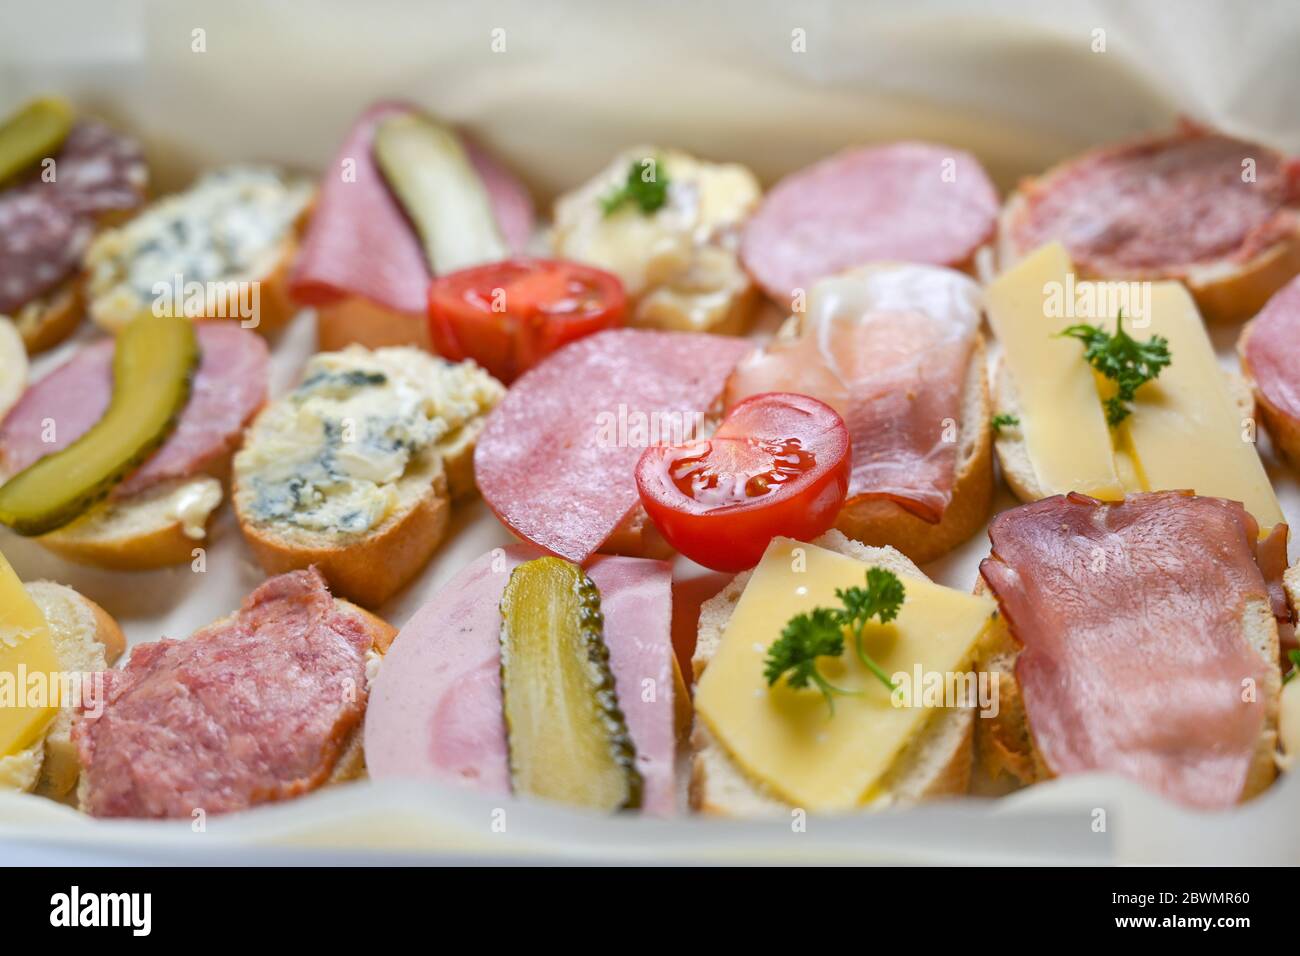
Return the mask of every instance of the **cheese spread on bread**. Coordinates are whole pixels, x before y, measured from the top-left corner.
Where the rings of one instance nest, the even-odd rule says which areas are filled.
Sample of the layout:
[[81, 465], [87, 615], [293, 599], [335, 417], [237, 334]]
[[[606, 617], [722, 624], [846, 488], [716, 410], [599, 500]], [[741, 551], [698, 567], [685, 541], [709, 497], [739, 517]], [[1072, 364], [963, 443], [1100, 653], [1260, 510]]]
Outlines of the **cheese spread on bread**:
[[[591, 181], [557, 200], [552, 242], [557, 255], [603, 268], [620, 277], [632, 302], [634, 324], [684, 331], [710, 331], [734, 324], [732, 310], [752, 285], [738, 261], [738, 228], [758, 204], [761, 190], [752, 172], [742, 165], [704, 162], [683, 152], [643, 146], [623, 151]], [[605, 200], [626, 182], [630, 168], [654, 162], [653, 173], [667, 178], [666, 202], [649, 214], [629, 202], [607, 213]]]
[[310, 181], [268, 167], [232, 166], [206, 174], [187, 191], [162, 199], [119, 228], [105, 231], [88, 248], [85, 259], [91, 315], [99, 324], [113, 329], [150, 307], [156, 297], [155, 283], [172, 284], [178, 274], [184, 283], [258, 281], [270, 274], [283, 254], [283, 245], [310, 201], [314, 190]]
[[255, 523], [287, 525], [314, 532], [363, 534], [381, 525], [399, 502], [398, 482], [413, 464], [437, 452], [437, 446], [493, 407], [505, 391], [498, 382], [472, 362], [453, 364], [415, 348], [387, 348], [371, 351], [355, 345], [343, 351], [319, 354], [310, 360], [298, 388], [263, 412], [248, 431], [244, 448], [237, 454], [234, 464], [237, 481], [248, 502], [245, 511]]

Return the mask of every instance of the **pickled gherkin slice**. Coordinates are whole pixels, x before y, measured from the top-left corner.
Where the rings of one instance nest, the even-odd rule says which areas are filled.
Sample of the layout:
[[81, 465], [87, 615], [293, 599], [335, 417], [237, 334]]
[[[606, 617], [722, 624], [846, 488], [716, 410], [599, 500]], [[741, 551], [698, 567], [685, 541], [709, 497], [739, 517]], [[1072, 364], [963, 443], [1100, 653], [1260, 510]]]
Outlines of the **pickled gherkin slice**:
[[432, 272], [439, 276], [470, 266], [505, 259], [509, 251], [500, 234], [487, 193], [456, 133], [426, 117], [415, 113], [390, 116], [379, 124], [374, 143], [374, 154], [389, 185], [420, 236]]
[[71, 129], [73, 118], [71, 107], [65, 100], [50, 97], [33, 100], [0, 124], [0, 184], [56, 153]]
[[108, 408], [100, 420], [67, 448], [40, 459], [0, 487], [0, 521], [22, 535], [40, 535], [63, 526], [89, 509], [164, 442], [188, 400], [192, 380], [199, 358], [198, 340], [191, 322], [183, 317], [144, 315], [130, 322], [117, 336], [113, 361], [113, 391]]
[[544, 557], [519, 565], [513, 572], [502, 597], [501, 672], [504, 714], [507, 730], [511, 779], [514, 791], [585, 807], [608, 810], [640, 807], [642, 779], [635, 765], [635, 749], [619, 706], [603, 632], [599, 590], [577, 565], [555, 557]]

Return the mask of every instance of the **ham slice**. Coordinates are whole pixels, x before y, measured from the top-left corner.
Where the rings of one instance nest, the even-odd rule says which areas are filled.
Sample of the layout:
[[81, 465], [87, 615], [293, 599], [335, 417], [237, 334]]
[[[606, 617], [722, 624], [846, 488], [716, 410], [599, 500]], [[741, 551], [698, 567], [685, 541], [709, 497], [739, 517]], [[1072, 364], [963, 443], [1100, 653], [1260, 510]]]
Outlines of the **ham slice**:
[[1300, 423], [1300, 278], [1296, 278], [1273, 296], [1251, 324], [1245, 347], [1245, 359], [1260, 396], [1276, 414]]
[[[189, 400], [170, 436], [154, 454], [113, 490], [116, 498], [138, 493], [162, 481], [193, 476], [216, 465], [239, 443], [244, 425], [267, 399], [268, 355], [264, 339], [233, 322], [215, 321], [196, 325], [201, 357]], [[14, 474], [49, 454], [67, 447], [88, 431], [103, 415], [112, 397], [113, 341], [104, 340], [83, 348], [73, 358], [31, 386], [0, 424], [0, 461], [6, 474]], [[46, 435], [46, 421], [53, 423], [53, 434]]]
[[103, 711], [89, 710], [78, 718], [72, 733], [83, 768], [86, 810], [98, 817], [189, 817], [195, 808], [218, 814], [299, 795], [325, 783], [349, 736], [360, 725], [366, 704], [365, 656], [373, 637], [357, 615], [344, 610], [330, 595], [320, 574], [312, 568], [271, 578], [248, 597], [239, 613], [179, 641], [167, 639], [134, 647], [125, 669], [104, 673]]
[[476, 448], [475, 469], [479, 489], [494, 512], [512, 531], [553, 553], [579, 563], [585, 562], [637, 506], [639, 498], [633, 471], [644, 448], [656, 440], [681, 440], [670, 432], [701, 419], [712, 410], [730, 372], [752, 346], [743, 340], [706, 334], [617, 329], [588, 336], [559, 350], [517, 380], [486, 422]]
[[[376, 127], [387, 117], [417, 112], [416, 107], [401, 102], [383, 102], [370, 107], [353, 126], [335, 161], [322, 179], [315, 209], [291, 278], [290, 289], [295, 299], [310, 305], [326, 305], [355, 294], [391, 310], [423, 317], [430, 273], [420, 241], [371, 154]], [[513, 251], [522, 252], [530, 241], [534, 224], [533, 206], [526, 188], [484, 150], [465, 142], [467, 152], [486, 189], [503, 238]], [[344, 169], [353, 173], [345, 180]]]
[[847, 505], [868, 498], [890, 499], [927, 522], [938, 523], [951, 500], [956, 478], [959, 426], [968, 369], [980, 322], [980, 295], [977, 283], [960, 273], [939, 267], [908, 265], [866, 267], [815, 285], [797, 337], [782, 338], [740, 363], [728, 383], [725, 402], [729, 408], [746, 396], [775, 391], [797, 392], [817, 398], [836, 408], [848, 427], [852, 446], [852, 466]]
[[[465, 568], [411, 619], [395, 639], [374, 682], [366, 720], [365, 749], [368, 771], [373, 778], [415, 778], [457, 782], [490, 795], [510, 792], [506, 731], [502, 714], [499, 648], [501, 595], [514, 567], [545, 552], [523, 544], [486, 554]], [[643, 810], [658, 815], [672, 814], [675, 804], [673, 768], [675, 750], [671, 627], [671, 572], [667, 563], [634, 558], [606, 557], [597, 559], [587, 571], [600, 590], [606, 640], [620, 704], [637, 752], [637, 764], [643, 778]]]
[[808, 291], [819, 280], [871, 262], [912, 262], [957, 267], [969, 264], [980, 246], [992, 239], [999, 207], [998, 193], [974, 155], [948, 146], [917, 142], [900, 142], [887, 145], [849, 149], [783, 178], [767, 195], [744, 229], [740, 255], [748, 272], [773, 300], [787, 305], [798, 290]]
[[[999, 514], [989, 527], [993, 551], [980, 568], [1021, 647], [1015, 670], [1035, 746], [1056, 775], [1098, 770], [1119, 773], [1184, 804], [1205, 808], [1227, 807], [1240, 799], [1265, 726], [1267, 688], [1278, 683], [1277, 662], [1264, 660], [1242, 633], [1243, 616], [1250, 605], [1269, 604], [1274, 592], [1259, 560], [1274, 574], [1277, 540], [1258, 543], [1256, 523], [1240, 503], [1177, 492], [1133, 495], [1114, 505], [1076, 494], [1052, 497]], [[1256, 700], [1243, 701], [1243, 682], [1250, 679], [1258, 690]], [[1285, 548], [1285, 525], [1277, 534]]]

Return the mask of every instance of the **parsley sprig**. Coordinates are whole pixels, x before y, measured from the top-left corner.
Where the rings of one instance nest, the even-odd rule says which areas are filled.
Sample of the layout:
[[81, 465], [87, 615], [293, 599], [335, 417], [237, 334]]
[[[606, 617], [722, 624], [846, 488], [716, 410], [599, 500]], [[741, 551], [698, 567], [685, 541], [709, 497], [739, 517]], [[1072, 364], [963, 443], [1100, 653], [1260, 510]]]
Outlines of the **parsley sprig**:
[[1300, 650], [1293, 649], [1288, 652], [1288, 658], [1292, 665], [1291, 670], [1284, 676], [1283, 681], [1284, 686], [1297, 676], [1300, 671]]
[[994, 431], [1000, 433], [1004, 427], [1012, 427], [1020, 425], [1020, 420], [1017, 416], [1007, 413], [998, 413], [991, 418], [991, 426]]
[[1122, 328], [1123, 314], [1121, 309], [1118, 314], [1116, 332], [1112, 335], [1102, 328], [1086, 324], [1070, 325], [1059, 334], [1079, 339], [1085, 346], [1084, 358], [1097, 372], [1117, 383], [1117, 393], [1104, 401], [1108, 424], [1114, 428], [1132, 413], [1128, 405], [1141, 385], [1156, 378], [1171, 361], [1167, 339], [1156, 334], [1145, 342], [1136, 341]]
[[866, 586], [835, 590], [835, 594], [841, 603], [839, 608], [820, 607], [794, 616], [783, 628], [780, 638], [771, 645], [765, 663], [764, 675], [770, 688], [786, 675], [789, 687], [801, 689], [813, 684], [821, 691], [833, 716], [835, 694], [851, 695], [859, 693], [832, 685], [817, 668], [817, 657], [840, 657], [844, 652], [846, 628], [852, 638], [857, 658], [891, 691], [896, 687], [890, 678], [865, 650], [863, 640], [867, 624], [874, 617], [883, 625], [895, 619], [905, 598], [905, 587], [895, 573], [881, 568], [869, 568], [866, 574]]
[[608, 192], [601, 200], [603, 214], [608, 216], [629, 202], [634, 203], [643, 214], [654, 213], [666, 203], [669, 181], [660, 158], [647, 160], [633, 160], [629, 167], [624, 183]]

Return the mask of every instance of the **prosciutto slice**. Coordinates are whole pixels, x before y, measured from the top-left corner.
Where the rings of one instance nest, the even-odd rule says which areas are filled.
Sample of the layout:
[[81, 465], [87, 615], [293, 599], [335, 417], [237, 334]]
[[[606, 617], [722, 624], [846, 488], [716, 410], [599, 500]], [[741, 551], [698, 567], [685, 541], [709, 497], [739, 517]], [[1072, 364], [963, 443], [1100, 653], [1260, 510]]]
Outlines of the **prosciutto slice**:
[[617, 329], [588, 336], [559, 350], [519, 378], [487, 420], [475, 452], [475, 474], [483, 498], [501, 520], [517, 534], [555, 554], [582, 564], [593, 554], [639, 503], [633, 469], [645, 447], [657, 441], [682, 440], [675, 434], [702, 420], [714, 407], [729, 373], [752, 346], [743, 340], [706, 334]]
[[194, 809], [222, 813], [299, 795], [326, 782], [350, 733], [360, 725], [366, 704], [365, 657], [373, 638], [358, 616], [342, 609], [330, 595], [320, 574], [311, 568], [270, 579], [250, 595], [239, 612], [182, 640], [167, 640], [135, 646], [124, 670], [105, 672], [103, 712], [86, 711], [75, 723], [72, 735], [82, 762], [88, 812], [99, 817], [189, 817]]
[[[297, 300], [312, 305], [325, 305], [354, 294], [392, 310], [422, 316], [426, 309], [426, 296], [431, 277], [420, 241], [373, 157], [372, 149], [376, 128], [386, 117], [416, 112], [412, 104], [385, 102], [372, 106], [356, 122], [322, 181], [315, 209], [291, 278], [291, 293]], [[513, 251], [522, 253], [531, 238], [534, 221], [532, 201], [524, 186], [482, 149], [466, 141], [468, 156], [483, 182], [502, 236]]]
[[[980, 568], [1022, 648], [1015, 669], [1036, 747], [1052, 772], [1114, 771], [1184, 804], [1205, 808], [1227, 807], [1240, 799], [1264, 726], [1266, 688], [1278, 682], [1277, 663], [1264, 660], [1243, 635], [1242, 622], [1248, 607], [1263, 605], [1281, 613], [1262, 565], [1275, 575], [1277, 546], [1285, 547], [1286, 526], [1260, 545], [1257, 524], [1240, 503], [1177, 491], [1134, 495], [1115, 505], [1076, 494], [1052, 497], [999, 514], [989, 527], [993, 551]], [[1257, 690], [1253, 700], [1244, 691], [1249, 680]]]
[[[208, 469], [229, 453], [240, 440], [243, 427], [267, 398], [268, 356], [266, 343], [260, 336], [232, 322], [202, 322], [195, 327], [202, 355], [188, 402], [170, 436], [155, 453], [113, 490], [116, 498], [134, 494], [165, 480], [192, 476]], [[31, 386], [0, 424], [0, 461], [6, 474], [14, 474], [46, 456], [69, 446], [100, 420], [110, 403], [113, 386], [112, 364], [114, 343], [107, 339], [83, 348], [67, 362]]]
[[[510, 792], [508, 753], [501, 695], [499, 645], [501, 595], [515, 566], [545, 553], [531, 545], [517, 545], [484, 555], [464, 569], [411, 619], [394, 641], [374, 683], [366, 720], [365, 747], [369, 775], [377, 779], [396, 777], [453, 781], [493, 795]], [[643, 809], [653, 814], [671, 814], [675, 805], [673, 769], [675, 747], [671, 626], [671, 572], [667, 563], [634, 558], [601, 557], [587, 571], [600, 591], [605, 635], [619, 701], [637, 752], [637, 764], [643, 778]]]
[[871, 498], [890, 499], [927, 522], [939, 523], [950, 501], [955, 481], [964, 386], [980, 321], [980, 293], [974, 281], [952, 270], [932, 266], [892, 265], [864, 268], [815, 285], [798, 336], [779, 340], [741, 363], [727, 385], [726, 400], [728, 408], [746, 396], [773, 391], [795, 392], [818, 398], [835, 408], [847, 424], [853, 449], [848, 504]]

